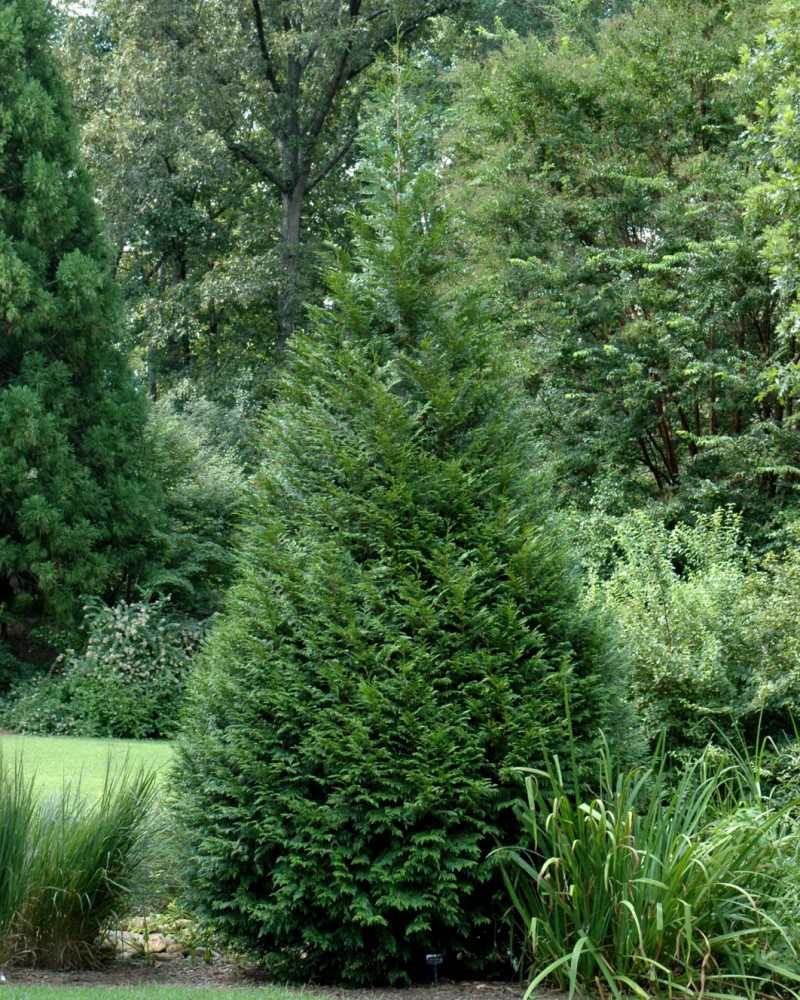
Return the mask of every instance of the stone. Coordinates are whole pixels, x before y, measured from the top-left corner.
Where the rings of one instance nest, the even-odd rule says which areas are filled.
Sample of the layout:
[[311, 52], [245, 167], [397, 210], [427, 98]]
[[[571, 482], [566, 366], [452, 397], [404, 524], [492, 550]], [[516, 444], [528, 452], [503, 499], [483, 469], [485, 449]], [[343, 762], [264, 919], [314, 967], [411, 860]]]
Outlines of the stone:
[[144, 952], [147, 954], [152, 954], [165, 952], [167, 947], [167, 942], [163, 934], [158, 933], [154, 934], [150, 934], [144, 944]]

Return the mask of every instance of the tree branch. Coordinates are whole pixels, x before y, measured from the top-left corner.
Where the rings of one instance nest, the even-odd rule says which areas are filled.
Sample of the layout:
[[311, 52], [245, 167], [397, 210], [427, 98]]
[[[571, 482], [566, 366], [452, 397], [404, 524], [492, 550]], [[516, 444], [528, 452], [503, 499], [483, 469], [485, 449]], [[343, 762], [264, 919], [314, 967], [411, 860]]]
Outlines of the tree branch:
[[664, 495], [664, 485], [662, 476], [659, 470], [650, 457], [644, 437], [640, 436], [638, 440], [642, 454], [644, 463], [655, 478], [658, 490], [660, 494]]
[[[318, 137], [324, 125], [337, 94], [344, 84], [352, 80], [375, 62], [381, 49], [395, 34], [408, 35], [412, 34], [427, 21], [433, 17], [460, 6], [463, 0], [439, 0], [439, 2], [398, 25], [391, 19], [376, 34], [360, 60], [350, 63], [352, 52], [352, 45], [350, 41], [344, 43], [331, 76], [322, 102], [306, 133], [314, 138]], [[361, 0], [350, 0], [349, 11], [352, 24], [360, 17]], [[389, 14], [391, 9], [387, 8], [370, 16], [367, 21], [375, 20], [385, 14]]]
[[311, 45], [302, 59], [298, 60], [298, 62], [301, 68], [301, 72], [304, 72], [310, 64], [319, 48], [320, 41], [316, 40]]
[[349, 41], [344, 44], [337, 60], [336, 65], [329, 79], [328, 85], [317, 113], [306, 130], [306, 134], [315, 139], [319, 136], [332, 107], [337, 94], [349, 77], [346, 73], [347, 65], [352, 49]]
[[259, 46], [264, 64], [265, 77], [271, 86], [274, 93], [279, 94], [281, 89], [276, 77], [266, 39], [263, 17], [260, 0], [252, 0]]
[[[463, 0], [439, 0], [441, 1], [403, 22], [397, 23], [391, 19], [381, 30], [376, 32], [368, 49], [363, 59], [358, 62], [351, 64], [344, 82], [349, 82], [373, 64], [376, 60], [381, 49], [394, 37], [411, 35], [430, 19], [462, 5]], [[376, 21], [381, 17], [391, 13], [389, 7], [371, 14], [365, 21], [370, 22]]]
[[659, 455], [663, 464], [664, 474], [668, 477], [668, 481], [673, 485], [674, 481], [670, 473], [668, 457], [650, 430], [646, 430], [643, 435], [649, 442], [654, 451]]
[[354, 132], [337, 152], [326, 161], [317, 173], [311, 178], [306, 187], [306, 193], [311, 191], [330, 174], [333, 169], [343, 160], [351, 148], [356, 138], [357, 133]]
[[390, 23], [385, 30], [379, 34], [375, 41], [375, 52], [392, 38], [398, 35], [407, 36], [412, 34], [427, 21], [435, 17], [462, 6], [464, 0], [440, 0], [424, 11], [398, 24]]
[[231, 153], [241, 160], [251, 165], [266, 179], [283, 193], [288, 193], [291, 189], [277, 171], [256, 151], [238, 142], [232, 141], [227, 141], [227, 147]]

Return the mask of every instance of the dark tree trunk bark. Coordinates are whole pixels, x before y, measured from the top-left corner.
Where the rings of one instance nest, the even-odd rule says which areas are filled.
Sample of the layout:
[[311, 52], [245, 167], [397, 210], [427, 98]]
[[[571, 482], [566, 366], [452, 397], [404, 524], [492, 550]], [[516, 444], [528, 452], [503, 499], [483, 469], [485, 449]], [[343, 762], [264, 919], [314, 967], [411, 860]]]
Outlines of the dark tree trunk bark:
[[276, 323], [276, 348], [278, 355], [283, 353], [289, 339], [294, 332], [298, 318], [300, 290], [299, 284], [300, 270], [300, 236], [303, 199], [305, 195], [305, 180], [301, 178], [290, 193], [284, 193], [281, 232], [282, 270], [277, 306]]

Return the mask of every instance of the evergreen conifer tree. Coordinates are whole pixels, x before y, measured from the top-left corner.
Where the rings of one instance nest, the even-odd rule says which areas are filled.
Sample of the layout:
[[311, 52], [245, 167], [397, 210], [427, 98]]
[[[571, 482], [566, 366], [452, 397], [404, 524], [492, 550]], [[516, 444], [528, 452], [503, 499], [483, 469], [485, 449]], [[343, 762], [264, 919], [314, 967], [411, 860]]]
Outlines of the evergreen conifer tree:
[[89, 181], [79, 162], [78, 135], [65, 87], [51, 53], [52, 12], [45, 0], [0, 0], [0, 387], [0, 610], [20, 614], [23, 609], [45, 610], [62, 617], [73, 614], [83, 593], [101, 593], [121, 581], [142, 550], [150, 515], [150, 489], [142, 468], [141, 438], [145, 414], [125, 362], [113, 344], [120, 331], [120, 300], [111, 278], [107, 253]]
[[563, 700], [567, 687], [580, 751], [587, 757], [612, 702], [605, 676], [607, 648], [599, 623], [578, 606], [578, 581], [565, 549], [530, 434], [524, 394], [503, 342], [482, 316], [479, 300], [448, 303], [439, 290], [446, 282], [448, 240], [432, 174], [403, 172], [403, 156], [392, 155], [368, 187], [368, 215], [357, 222], [353, 257], [340, 253], [330, 276], [329, 306], [316, 312], [311, 335], [298, 335], [266, 433], [264, 462], [240, 554], [240, 572], [195, 678], [174, 778], [191, 902], [225, 938], [267, 959], [275, 976], [366, 984], [427, 976], [425, 952], [443, 952], [451, 975], [460, 961], [477, 965], [501, 951], [499, 873], [487, 858], [494, 844], [513, 837], [512, 801], [520, 791], [510, 767], [537, 764], [543, 745], [569, 758]]

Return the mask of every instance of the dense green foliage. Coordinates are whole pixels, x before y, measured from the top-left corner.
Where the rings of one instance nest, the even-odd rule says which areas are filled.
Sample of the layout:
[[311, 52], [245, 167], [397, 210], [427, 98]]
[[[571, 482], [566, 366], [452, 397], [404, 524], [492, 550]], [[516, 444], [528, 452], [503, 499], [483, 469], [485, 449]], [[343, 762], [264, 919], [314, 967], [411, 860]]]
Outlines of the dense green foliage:
[[49, 674], [39, 674], [11, 688], [2, 717], [13, 731], [138, 739], [164, 737], [173, 733], [191, 661], [201, 637], [197, 624], [175, 617], [164, 598], [149, 602], [128, 603], [122, 600], [111, 608], [100, 603], [86, 607], [87, 643], [83, 653], [71, 649], [60, 656]]
[[773, 808], [760, 794], [758, 758], [696, 756], [676, 776], [669, 773], [663, 743], [648, 767], [617, 773], [608, 751], [602, 753], [595, 797], [589, 798], [564, 780], [558, 758], [548, 758], [547, 767], [527, 777], [527, 802], [518, 810], [524, 837], [518, 849], [500, 852], [507, 866], [506, 877], [523, 927], [528, 934], [534, 986], [549, 976], [570, 994], [594, 988], [619, 1000], [626, 996], [678, 995], [728, 997], [784, 996], [800, 982], [800, 963], [790, 935], [773, 916], [778, 898], [784, 890], [777, 875], [782, 855], [791, 857], [797, 846], [785, 810]]
[[606, 608], [615, 621], [630, 662], [629, 695], [641, 725], [652, 738], [666, 730], [670, 749], [702, 748], [719, 738], [719, 733], [739, 729], [752, 738], [759, 727], [774, 734], [791, 731], [793, 715], [800, 700], [800, 651], [796, 613], [800, 598], [800, 551], [795, 542], [785, 556], [774, 554], [757, 561], [741, 536], [741, 518], [729, 510], [698, 517], [694, 525], [679, 524], [671, 530], [641, 513], [622, 520], [615, 541], [619, 553], [609, 578], [598, 583]]
[[797, 105], [800, 94], [800, 48], [798, 44], [798, 12], [794, 4], [777, 0], [771, 5], [768, 29], [745, 57], [739, 73], [734, 75], [740, 84], [749, 88], [757, 99], [754, 109], [745, 119], [747, 144], [756, 165], [756, 181], [747, 192], [747, 207], [755, 223], [764, 230], [761, 252], [772, 276], [777, 302], [777, 331], [780, 347], [774, 366], [768, 372], [764, 389], [774, 391], [791, 415], [797, 384], [798, 280], [800, 276], [796, 231], [800, 208], [798, 193], [798, 173], [800, 169], [800, 149], [797, 126]]
[[0, 480], [0, 609], [21, 611], [27, 601], [65, 617], [78, 610], [81, 593], [120, 592], [141, 562], [153, 512], [153, 489], [145, 473], [142, 435], [146, 416], [124, 358], [113, 343], [120, 332], [120, 299], [113, 281], [89, 181], [78, 160], [78, 131], [50, 50], [51, 14], [43, 0], [5, 0], [0, 6], [0, 48], [4, 54], [0, 86]]
[[[200, 56], [193, 46], [192, 4], [134, 3], [102, 0], [66, 19], [59, 45], [81, 122], [84, 155], [97, 186], [115, 255], [115, 274], [125, 294], [128, 311], [128, 339], [137, 369], [144, 373], [149, 394], [160, 397], [182, 382], [182, 390], [228, 400], [258, 380], [253, 365], [268, 358], [275, 332], [271, 314], [275, 301], [275, 237], [279, 229], [279, 211], [230, 158], [221, 138], [210, 127], [205, 114], [209, 84]], [[203, 48], [205, 32], [194, 40]]]
[[237, 409], [218, 406], [206, 400], [197, 399], [177, 412], [168, 400], [151, 407], [146, 437], [151, 467], [160, 486], [161, 515], [154, 526], [150, 556], [137, 582], [140, 593], [169, 596], [174, 606], [187, 615], [203, 619], [216, 610], [221, 596], [231, 580], [234, 567], [232, 544], [245, 494], [245, 475], [243, 469], [249, 434], [247, 416]]
[[[230, 4], [225, 0], [173, 3], [149, 0], [100, 0], [67, 21], [63, 49], [86, 122], [85, 145], [108, 207], [119, 254], [119, 273], [135, 306], [138, 337], [152, 392], [161, 391], [180, 377], [201, 378], [212, 395], [224, 395], [228, 377], [263, 383], [263, 372], [253, 372], [253, 363], [267, 364], [321, 290], [315, 274], [314, 250], [330, 224], [342, 226], [342, 202], [352, 200], [342, 183], [353, 160], [361, 106], [367, 92], [363, 82], [389, 45], [408, 47], [436, 15], [475, 7], [474, 0], [397, 0], [389, 7], [372, 0], [295, 0], [290, 8], [258, 0]], [[481, 0], [490, 11], [498, 3]]]
[[383, 149], [388, 164], [368, 181], [370, 215], [356, 222], [356, 256], [340, 254], [330, 275], [331, 305], [317, 313], [311, 334], [297, 338], [278, 402], [268, 418], [263, 465], [240, 555], [240, 577], [214, 630], [192, 691], [176, 771], [177, 814], [186, 828], [187, 883], [194, 903], [226, 938], [267, 958], [277, 976], [368, 984], [426, 975], [424, 952], [462, 953], [464, 965], [488, 962], [501, 945], [497, 875], [485, 859], [493, 837], [508, 829], [515, 786], [507, 768], [539, 757], [541, 747], [564, 748], [564, 689], [573, 701], [584, 763], [593, 753], [595, 733], [612, 708], [603, 631], [593, 614], [578, 609], [578, 582], [548, 497], [517, 376], [475, 300], [448, 302], [436, 288], [445, 268], [446, 234], [431, 174], [407, 174], [398, 142]]
[[783, 349], [774, 331], [772, 290], [759, 250], [758, 220], [745, 214], [743, 200], [751, 183], [752, 153], [743, 147], [741, 117], [755, 109], [755, 94], [737, 77], [726, 76], [766, 20], [763, 3], [674, 1], [636, 4], [635, 13], [610, 19], [590, 37], [572, 34], [547, 44], [528, 39], [513, 41], [487, 65], [465, 74], [464, 98], [457, 112], [464, 125], [453, 137], [452, 200], [461, 207], [465, 232], [474, 247], [474, 269], [491, 279], [500, 311], [529, 349], [537, 432], [551, 443], [563, 488], [577, 498], [588, 488], [615, 511], [658, 497], [674, 517], [731, 503], [744, 510], [751, 534], [790, 502], [798, 447], [790, 405], [764, 381]]
[[0, 961], [39, 966], [53, 966], [65, 969], [96, 965], [100, 959], [100, 938], [112, 918], [125, 911], [146, 861], [150, 845], [149, 824], [155, 789], [153, 776], [141, 772], [137, 775], [109, 772], [102, 795], [91, 803], [67, 787], [59, 798], [39, 799], [18, 763], [13, 771], [0, 769]]
[[[99, 0], [87, 5], [0, 0], [0, 683], [11, 686], [0, 721], [15, 730], [150, 736], [171, 733], [182, 704], [185, 721], [175, 782], [191, 901], [226, 940], [265, 959], [276, 976], [369, 984], [427, 976], [424, 954], [441, 950], [448, 974], [518, 962], [532, 974], [612, 992], [774, 992], [790, 965], [800, 903], [793, 799], [800, 787], [796, 725], [800, 677], [797, 384], [799, 15], [790, 0], [397, 0], [300, 0], [278, 5], [255, 0]], [[510, 882], [526, 928], [513, 933], [494, 847], [500, 841], [518, 866]], [[77, 154], [77, 130], [49, 45], [55, 43], [74, 94], [96, 198]], [[59, 923], [43, 903], [20, 932], [33, 941]], [[755, 775], [731, 757], [727, 731], [758, 750]], [[91, 840], [53, 825], [52, 852], [80, 851]], [[519, 816], [519, 765], [538, 768]], [[23, 850], [3, 870], [7, 889], [29, 863]], [[629, 771], [647, 744], [660, 748], [655, 766]], [[221, 608], [193, 679], [197, 638]], [[601, 726], [613, 748], [594, 781]], [[19, 781], [22, 814], [39, 815]], [[517, 950], [534, 927], [533, 954]]]

